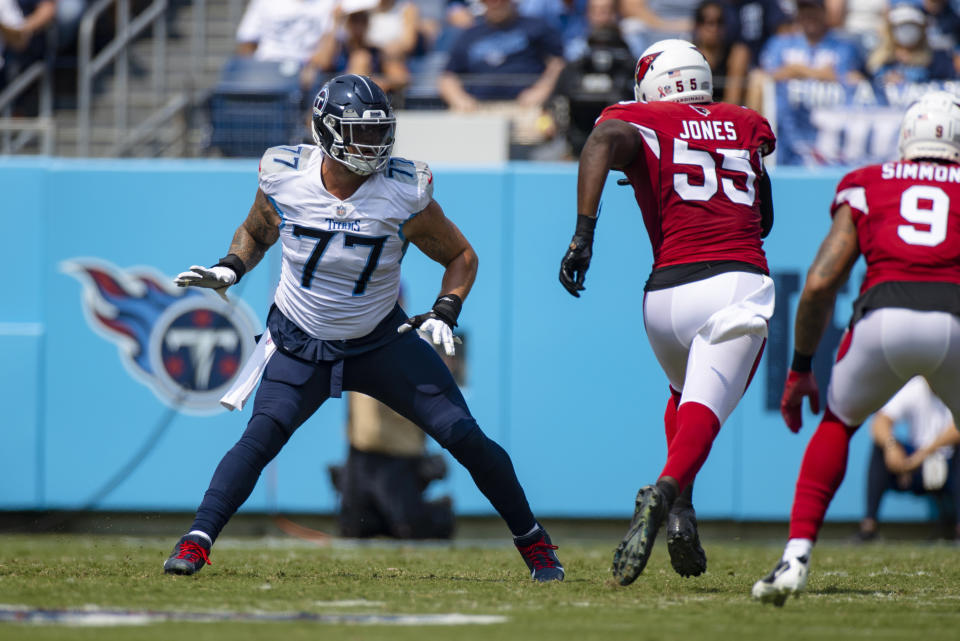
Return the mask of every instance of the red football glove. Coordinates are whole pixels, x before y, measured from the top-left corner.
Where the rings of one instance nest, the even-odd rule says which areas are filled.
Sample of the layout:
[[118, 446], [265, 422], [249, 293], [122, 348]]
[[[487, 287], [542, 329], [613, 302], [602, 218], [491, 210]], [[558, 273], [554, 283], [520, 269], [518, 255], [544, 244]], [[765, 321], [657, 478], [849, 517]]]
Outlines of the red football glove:
[[795, 433], [799, 431], [802, 426], [802, 401], [804, 397], [808, 397], [811, 410], [815, 414], [819, 413], [819, 390], [812, 371], [800, 372], [790, 369], [785, 384], [780, 406], [781, 414], [788, 428]]

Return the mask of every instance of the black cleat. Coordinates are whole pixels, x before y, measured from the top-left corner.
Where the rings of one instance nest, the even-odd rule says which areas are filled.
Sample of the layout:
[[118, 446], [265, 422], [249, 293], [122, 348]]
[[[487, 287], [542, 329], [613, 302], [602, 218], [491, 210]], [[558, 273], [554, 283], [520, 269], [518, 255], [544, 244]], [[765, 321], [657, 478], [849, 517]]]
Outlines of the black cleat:
[[614, 554], [612, 570], [615, 579], [622, 585], [629, 585], [642, 573], [649, 559], [657, 534], [667, 515], [667, 500], [655, 485], [647, 485], [638, 490], [634, 515], [627, 533]]
[[537, 530], [526, 536], [513, 538], [515, 545], [526, 563], [533, 579], [538, 582], [563, 581], [565, 576], [565, 572], [555, 552], [558, 546], [552, 544], [550, 537], [543, 527], [539, 526]]
[[182, 537], [174, 547], [173, 552], [163, 565], [164, 572], [168, 574], [191, 575], [197, 572], [206, 564], [213, 564], [209, 559], [210, 544], [208, 540], [201, 536], [188, 534]]
[[707, 559], [699, 539], [696, 516], [693, 507], [679, 507], [675, 505], [667, 515], [666, 532], [668, 549], [672, 566], [677, 573], [684, 577], [694, 577], [703, 574], [707, 567]]

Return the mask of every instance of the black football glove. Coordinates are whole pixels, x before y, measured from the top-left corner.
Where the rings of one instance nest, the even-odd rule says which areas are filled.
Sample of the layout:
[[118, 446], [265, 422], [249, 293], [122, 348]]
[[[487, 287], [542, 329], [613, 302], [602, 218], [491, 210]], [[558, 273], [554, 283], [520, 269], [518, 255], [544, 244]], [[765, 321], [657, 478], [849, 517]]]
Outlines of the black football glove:
[[592, 243], [597, 218], [578, 214], [576, 229], [570, 244], [561, 262], [559, 277], [561, 283], [568, 292], [575, 297], [580, 297], [579, 292], [585, 290], [584, 281], [586, 272], [589, 267], [592, 256]]

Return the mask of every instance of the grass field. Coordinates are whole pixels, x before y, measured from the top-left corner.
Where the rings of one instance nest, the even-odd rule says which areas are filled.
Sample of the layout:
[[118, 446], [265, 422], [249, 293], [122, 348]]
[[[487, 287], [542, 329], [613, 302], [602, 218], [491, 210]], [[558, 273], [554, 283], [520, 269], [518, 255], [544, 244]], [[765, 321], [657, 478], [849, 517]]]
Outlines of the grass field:
[[[517, 552], [501, 541], [459, 541], [453, 545], [335, 544], [323, 547], [293, 539], [224, 537], [213, 550], [212, 565], [193, 577], [166, 576], [160, 571], [173, 539], [70, 535], [0, 536], [0, 605], [51, 609], [88, 609], [207, 613], [336, 615], [278, 622], [226, 621], [209, 622], [169, 621], [136, 626], [78, 626], [0, 623], [0, 640], [145, 639], [221, 640], [274, 639], [422, 640], [427, 639], [685, 640], [700, 639], [746, 641], [792, 639], [955, 640], [960, 638], [960, 548], [951, 545], [901, 542], [858, 546], [826, 542], [815, 549], [807, 594], [781, 608], [762, 606], [749, 598], [750, 585], [769, 570], [780, 552], [780, 544], [705, 539], [710, 571], [699, 579], [681, 579], [670, 568], [664, 542], [660, 540], [646, 571], [634, 585], [620, 588], [610, 580], [609, 565], [616, 540], [564, 539], [559, 552], [569, 575], [564, 584], [532, 584]], [[449, 614], [502, 616], [498, 623], [451, 625], [346, 624], [338, 615]]]

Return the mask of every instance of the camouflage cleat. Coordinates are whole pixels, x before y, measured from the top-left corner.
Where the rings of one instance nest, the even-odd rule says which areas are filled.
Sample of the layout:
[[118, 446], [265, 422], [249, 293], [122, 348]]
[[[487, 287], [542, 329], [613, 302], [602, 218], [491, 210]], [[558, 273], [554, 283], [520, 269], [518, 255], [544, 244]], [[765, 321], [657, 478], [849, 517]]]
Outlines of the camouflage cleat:
[[163, 566], [165, 574], [191, 575], [197, 572], [206, 564], [212, 564], [209, 558], [210, 544], [208, 540], [201, 536], [187, 534], [182, 537], [175, 546], [172, 553]]
[[640, 489], [637, 495], [634, 515], [624, 539], [619, 545], [614, 555], [612, 570], [615, 579], [622, 585], [629, 585], [642, 573], [648, 561], [658, 532], [667, 515], [666, 499], [655, 485], [648, 485]]
[[667, 543], [672, 567], [682, 577], [695, 577], [704, 573], [707, 568], [707, 561], [705, 553], [700, 543], [695, 512], [692, 507], [679, 507], [675, 506], [668, 512], [666, 527]]

